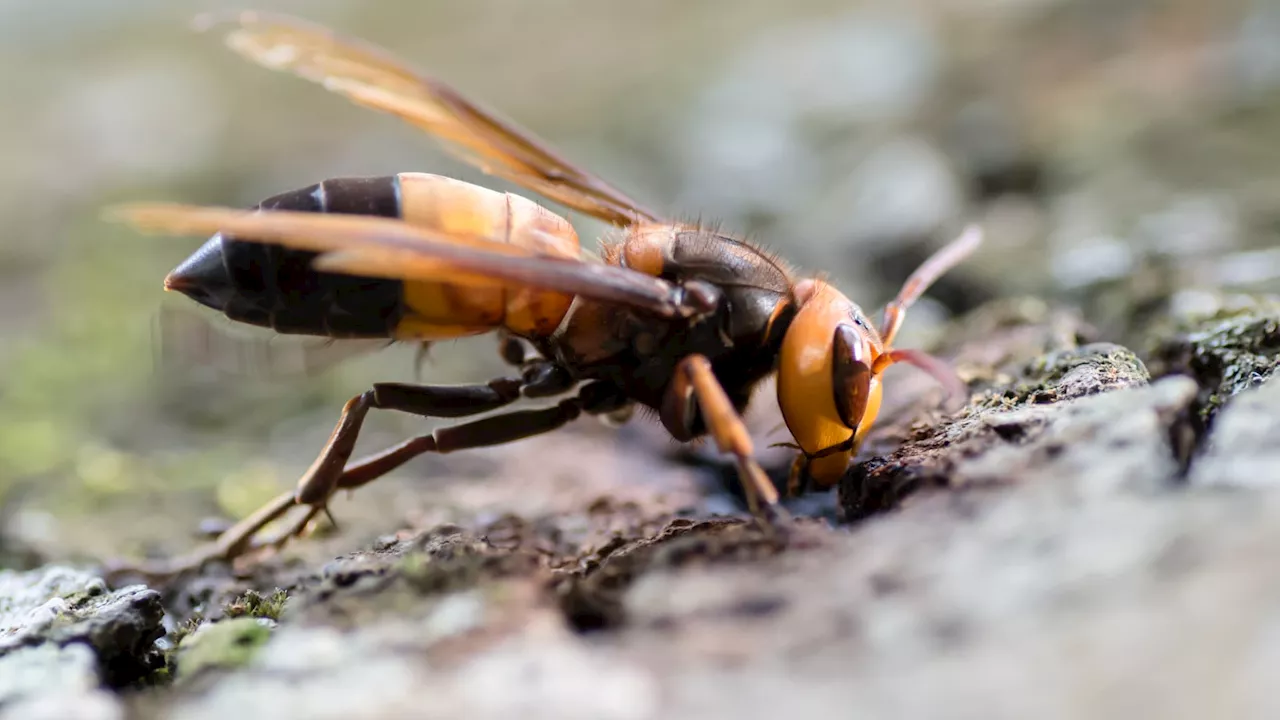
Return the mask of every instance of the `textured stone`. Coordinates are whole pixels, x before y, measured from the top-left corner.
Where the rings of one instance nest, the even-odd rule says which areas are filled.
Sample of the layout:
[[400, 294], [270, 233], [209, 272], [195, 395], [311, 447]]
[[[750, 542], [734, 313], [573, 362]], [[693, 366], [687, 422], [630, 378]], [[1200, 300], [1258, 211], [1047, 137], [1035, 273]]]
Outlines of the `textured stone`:
[[92, 649], [82, 643], [73, 643], [63, 646], [48, 643], [40, 645], [20, 648], [0, 656], [0, 720], [120, 720], [125, 716], [114, 694], [100, 688], [96, 658]]
[[1233, 397], [1243, 391], [1261, 384], [1273, 375], [1280, 362], [1280, 300], [1265, 298], [1239, 298], [1209, 314], [1191, 313], [1168, 322], [1167, 327], [1155, 333], [1150, 353], [1152, 370], [1154, 375], [1183, 374], [1195, 378], [1201, 387], [1197, 404], [1202, 425], [1210, 423], [1221, 408]]
[[1259, 387], [1242, 391], [1218, 415], [1201, 455], [1194, 460], [1189, 480], [1196, 485], [1248, 488], [1280, 488], [1280, 381], [1273, 378]]
[[162, 627], [163, 612], [159, 593], [138, 584], [109, 592], [103, 580], [90, 574], [64, 567], [52, 566], [23, 573], [8, 571], [0, 572], [0, 655], [25, 647], [49, 643], [60, 645], [81, 642], [93, 648], [104, 682], [111, 685], [126, 684], [149, 672], [160, 660], [153, 643], [165, 633]]

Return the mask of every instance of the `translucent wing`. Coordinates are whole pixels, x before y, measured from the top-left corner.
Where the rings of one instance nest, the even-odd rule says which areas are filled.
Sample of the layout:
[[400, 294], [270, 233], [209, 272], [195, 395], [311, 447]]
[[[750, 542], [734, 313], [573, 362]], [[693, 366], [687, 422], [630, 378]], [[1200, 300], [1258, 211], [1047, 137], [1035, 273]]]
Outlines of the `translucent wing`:
[[245, 58], [271, 69], [288, 71], [347, 97], [355, 103], [397, 116], [435, 136], [450, 151], [484, 171], [513, 182], [571, 208], [623, 227], [638, 222], [659, 222], [657, 216], [594, 175], [570, 163], [529, 132], [472, 103], [441, 81], [418, 74], [384, 51], [310, 23], [288, 16], [249, 11], [230, 15], [222, 14], [202, 16], [197, 22], [202, 29], [229, 22], [235, 26], [226, 36], [227, 45]]
[[281, 337], [256, 328], [251, 333], [234, 326], [228, 319], [225, 325], [211, 320], [210, 315], [162, 305], [155, 320], [154, 338], [157, 369], [169, 374], [182, 374], [196, 368], [223, 376], [250, 379], [273, 380], [314, 376], [350, 359], [388, 347], [392, 341], [379, 339], [332, 339], [314, 340], [291, 336]]

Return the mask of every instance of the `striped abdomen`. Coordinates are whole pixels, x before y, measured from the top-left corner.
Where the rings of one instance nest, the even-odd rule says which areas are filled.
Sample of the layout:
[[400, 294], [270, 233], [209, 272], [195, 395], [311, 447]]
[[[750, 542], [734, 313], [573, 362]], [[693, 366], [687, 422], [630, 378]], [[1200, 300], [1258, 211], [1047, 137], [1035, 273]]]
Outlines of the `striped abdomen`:
[[[319, 272], [312, 268], [315, 253], [215, 236], [172, 274], [174, 288], [238, 321], [272, 328], [282, 333], [345, 337], [412, 339], [446, 339], [478, 334], [501, 328], [526, 337], [546, 336], [555, 330], [567, 312], [573, 296], [553, 292], [455, 286], [438, 282], [403, 281]], [[576, 258], [579, 254], [578, 238], [569, 222], [524, 198], [437, 175], [402, 173], [396, 176], [333, 179], [269, 198], [258, 205], [261, 209], [354, 214], [401, 218], [411, 224], [445, 233], [461, 233], [519, 245], [550, 255]]]

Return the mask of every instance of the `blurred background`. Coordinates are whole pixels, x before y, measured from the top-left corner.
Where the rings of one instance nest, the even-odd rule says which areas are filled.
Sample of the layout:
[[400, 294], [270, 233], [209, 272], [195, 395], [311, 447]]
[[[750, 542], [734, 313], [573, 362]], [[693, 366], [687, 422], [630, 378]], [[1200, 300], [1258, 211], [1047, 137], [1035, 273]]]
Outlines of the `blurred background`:
[[[253, 7], [293, 13], [379, 44], [542, 136], [638, 199], [675, 216], [717, 221], [779, 251], [803, 270], [827, 272], [868, 311], [880, 307], [920, 260], [970, 218], [987, 225], [988, 245], [912, 311], [901, 343], [922, 345], [947, 318], [992, 297], [1029, 294], [1080, 306], [1108, 339], [1131, 343], [1146, 319], [1132, 308], [1210, 306], [1217, 288], [1271, 290], [1280, 269], [1280, 4], [1267, 0], [790, 0], [647, 0], [643, 2], [262, 0]], [[432, 171], [511, 190], [450, 159], [417, 131], [292, 78], [249, 65], [188, 25], [196, 13], [243, 6], [186, 0], [0, 0], [0, 313], [0, 519], [6, 564], [31, 555], [90, 559], [178, 549], [194, 543], [192, 531], [205, 516], [239, 517], [293, 482], [319, 450], [343, 402], [373, 382], [414, 379], [414, 348], [395, 348], [302, 373], [297, 366], [330, 350], [279, 338], [245, 335], [270, 360], [159, 361], [164, 318], [195, 316], [232, 335], [243, 332], [160, 289], [162, 276], [198, 245], [200, 239], [145, 237], [99, 220], [102, 206], [118, 201], [161, 200], [247, 206], [273, 194], [336, 176]], [[449, 382], [486, 379], [503, 371], [489, 338], [437, 347], [422, 376]], [[440, 468], [471, 480], [504, 471], [501, 459], [421, 459], [397, 474], [404, 489]], [[360, 449], [369, 451], [430, 426], [420, 419], [375, 413]], [[340, 519], [361, 506], [389, 532], [408, 511], [372, 487], [338, 509]], [[630, 448], [635, 435], [592, 433], [593, 448]], [[588, 246], [603, 228], [573, 217]], [[526, 459], [562, 440], [529, 440]]]

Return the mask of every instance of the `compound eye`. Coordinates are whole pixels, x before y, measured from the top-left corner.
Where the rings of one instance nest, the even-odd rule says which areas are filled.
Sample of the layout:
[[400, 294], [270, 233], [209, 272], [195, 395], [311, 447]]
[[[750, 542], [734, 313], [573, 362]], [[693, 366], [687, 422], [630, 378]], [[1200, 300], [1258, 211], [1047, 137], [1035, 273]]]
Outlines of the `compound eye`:
[[843, 324], [836, 327], [833, 345], [832, 376], [836, 407], [845, 426], [856, 431], [865, 415], [870, 395], [871, 370], [868, 351], [862, 334], [854, 326]]

